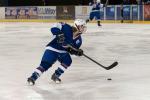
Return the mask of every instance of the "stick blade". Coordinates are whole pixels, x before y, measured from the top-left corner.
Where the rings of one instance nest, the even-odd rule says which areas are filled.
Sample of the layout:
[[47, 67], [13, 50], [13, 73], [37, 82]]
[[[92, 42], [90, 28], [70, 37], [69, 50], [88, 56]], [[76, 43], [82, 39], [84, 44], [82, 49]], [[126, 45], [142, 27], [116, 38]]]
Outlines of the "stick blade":
[[117, 61], [115, 62], [108, 67], [105, 68], [108, 70], [109, 70], [113, 68], [118, 65], [118, 62]]

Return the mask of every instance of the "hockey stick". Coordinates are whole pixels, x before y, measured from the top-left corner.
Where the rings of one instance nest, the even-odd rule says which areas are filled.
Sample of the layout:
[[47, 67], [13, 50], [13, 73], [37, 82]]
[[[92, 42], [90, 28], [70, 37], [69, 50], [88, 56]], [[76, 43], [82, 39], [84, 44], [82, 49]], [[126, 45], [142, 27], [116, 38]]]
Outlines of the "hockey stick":
[[106, 0], [105, 6], [106, 8], [108, 4], [108, 0]]
[[106, 0], [106, 5], [108, 5], [109, 1], [110, 0]]
[[106, 67], [103, 65], [94, 60], [90, 57], [85, 54], [82, 55], [95, 63], [103, 68], [107, 70], [109, 70], [113, 68], [118, 65], [118, 62], [117, 61], [110, 65], [111, 66]]

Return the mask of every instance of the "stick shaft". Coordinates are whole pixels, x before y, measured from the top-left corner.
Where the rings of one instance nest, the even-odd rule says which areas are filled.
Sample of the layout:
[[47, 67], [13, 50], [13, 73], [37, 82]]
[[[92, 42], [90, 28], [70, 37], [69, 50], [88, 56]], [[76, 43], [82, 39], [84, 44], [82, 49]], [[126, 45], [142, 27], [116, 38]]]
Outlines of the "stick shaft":
[[106, 4], [104, 5], [108, 5], [108, 0], [106, 0]]
[[103, 65], [99, 63], [90, 57], [85, 54], [82, 55], [95, 63], [101, 67], [107, 70], [109, 70], [118, 65], [118, 62], [117, 61], [111, 64], [110, 66], [106, 67]]
[[87, 58], [100, 66], [105, 69], [106, 69], [105, 66], [104, 66], [91, 58], [85, 54], [82, 55]]

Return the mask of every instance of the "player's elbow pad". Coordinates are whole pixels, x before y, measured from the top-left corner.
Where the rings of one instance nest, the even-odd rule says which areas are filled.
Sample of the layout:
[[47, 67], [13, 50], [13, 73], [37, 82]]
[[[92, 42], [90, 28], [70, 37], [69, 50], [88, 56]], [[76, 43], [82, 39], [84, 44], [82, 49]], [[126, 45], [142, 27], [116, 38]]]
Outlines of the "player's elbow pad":
[[51, 31], [53, 35], [57, 35], [61, 33], [61, 30], [59, 28], [53, 27], [55, 28], [51, 28]]

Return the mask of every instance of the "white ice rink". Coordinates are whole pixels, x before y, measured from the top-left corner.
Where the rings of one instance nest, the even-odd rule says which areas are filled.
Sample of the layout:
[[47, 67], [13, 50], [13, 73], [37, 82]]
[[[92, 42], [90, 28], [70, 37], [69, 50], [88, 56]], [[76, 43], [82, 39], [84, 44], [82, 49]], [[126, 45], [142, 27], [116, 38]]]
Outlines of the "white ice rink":
[[[77, 57], [73, 56], [73, 64], [65, 73], [61, 78], [63, 82], [60, 84], [54, 84], [50, 79], [55, 69], [59, 66], [58, 62], [50, 69], [40, 77], [37, 81], [35, 86], [28, 86], [26, 81], [33, 71], [39, 64], [42, 56], [45, 49], [45, 45], [50, 41], [52, 36], [49, 30], [52, 24], [46, 23], [0, 23], [0, 100], [150, 100], [150, 24], [103, 24], [102, 28], [97, 28], [96, 24], [88, 24], [87, 34], [83, 35], [83, 44], [81, 48], [83, 49], [85, 53], [102, 64], [107, 65], [111, 64], [114, 61], [118, 61], [119, 65], [111, 70], [107, 71], [84, 57]], [[112, 80], [108, 82], [107, 78], [112, 78]]]

